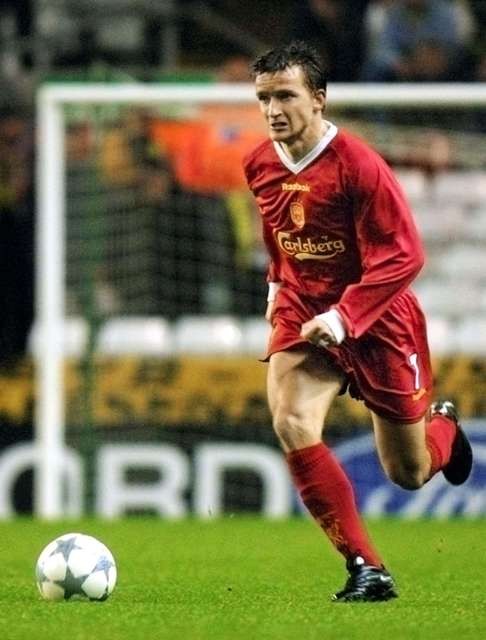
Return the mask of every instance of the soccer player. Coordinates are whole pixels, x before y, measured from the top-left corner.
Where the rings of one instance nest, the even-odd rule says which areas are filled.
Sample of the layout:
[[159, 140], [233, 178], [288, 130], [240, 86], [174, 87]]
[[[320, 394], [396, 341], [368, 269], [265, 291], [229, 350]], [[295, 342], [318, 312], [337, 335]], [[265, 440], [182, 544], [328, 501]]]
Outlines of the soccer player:
[[370, 410], [379, 458], [387, 476], [404, 489], [417, 490], [440, 470], [451, 484], [462, 484], [469, 476], [472, 465], [472, 449], [458, 422], [454, 406], [446, 400], [431, 405], [432, 377], [424, 316], [413, 293], [408, 288], [424, 262], [421, 243], [404, 195], [386, 162], [366, 144], [325, 119], [326, 81], [318, 55], [303, 42], [295, 42], [266, 52], [252, 64], [258, 102], [267, 124], [269, 137], [244, 160], [245, 175], [261, 212], [264, 239], [270, 256], [267, 319], [273, 324], [268, 349], [268, 395], [274, 428], [286, 456], [292, 479], [307, 509], [345, 559], [349, 576], [343, 589], [333, 596], [334, 601], [379, 601], [397, 597], [395, 583], [368, 536], [357, 510], [353, 489], [341, 465], [321, 439], [325, 418], [336, 396], [348, 388], [352, 396], [363, 400]]

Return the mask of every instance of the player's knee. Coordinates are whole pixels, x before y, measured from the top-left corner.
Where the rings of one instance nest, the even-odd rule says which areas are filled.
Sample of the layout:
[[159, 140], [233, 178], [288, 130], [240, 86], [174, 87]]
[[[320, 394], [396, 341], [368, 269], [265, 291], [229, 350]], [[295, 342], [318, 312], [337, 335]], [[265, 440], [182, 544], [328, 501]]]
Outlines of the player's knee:
[[385, 472], [388, 478], [395, 484], [406, 490], [416, 490], [421, 488], [426, 481], [426, 477], [422, 468], [419, 464], [413, 463], [405, 463], [392, 463], [385, 466]]
[[293, 449], [301, 448], [307, 446], [310, 441], [313, 440], [312, 431], [307, 423], [305, 416], [297, 412], [277, 411], [274, 417], [273, 424], [274, 430], [279, 439], [286, 448]]

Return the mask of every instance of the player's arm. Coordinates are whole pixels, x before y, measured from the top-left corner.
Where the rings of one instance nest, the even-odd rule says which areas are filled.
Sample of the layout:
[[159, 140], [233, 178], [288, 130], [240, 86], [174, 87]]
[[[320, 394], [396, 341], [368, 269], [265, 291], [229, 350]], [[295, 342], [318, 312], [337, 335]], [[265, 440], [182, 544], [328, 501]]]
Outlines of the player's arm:
[[360, 281], [347, 287], [335, 308], [344, 324], [346, 335], [357, 338], [367, 331], [372, 325], [386, 310], [395, 298], [409, 286], [423, 266], [424, 258], [422, 244], [409, 208], [401, 189], [391, 171], [384, 162], [376, 161], [366, 165], [355, 178], [356, 215], [355, 224], [363, 270]]
[[277, 293], [281, 286], [281, 282], [268, 281], [268, 285], [267, 304], [265, 318], [267, 321], [271, 323], [272, 319], [274, 303]]
[[[267, 305], [265, 313], [265, 319], [271, 323], [273, 314], [274, 302], [278, 291], [281, 286], [280, 278], [278, 274], [278, 270], [276, 264], [278, 260], [278, 252], [275, 247], [274, 239], [270, 230], [263, 220], [262, 225], [262, 231], [263, 239], [270, 257], [270, 260], [267, 273], [268, 292], [267, 299]], [[243, 168], [249, 188], [253, 191], [252, 186], [253, 181], [257, 173], [254, 168], [253, 161], [257, 154], [260, 147], [243, 160]]]
[[272, 323], [274, 304], [278, 292], [282, 285], [281, 279], [278, 267], [279, 261], [279, 254], [275, 245], [275, 241], [272, 233], [268, 226], [263, 223], [262, 233], [265, 244], [270, 257], [267, 273], [268, 292], [267, 295], [267, 305], [265, 315], [265, 319], [270, 323]]

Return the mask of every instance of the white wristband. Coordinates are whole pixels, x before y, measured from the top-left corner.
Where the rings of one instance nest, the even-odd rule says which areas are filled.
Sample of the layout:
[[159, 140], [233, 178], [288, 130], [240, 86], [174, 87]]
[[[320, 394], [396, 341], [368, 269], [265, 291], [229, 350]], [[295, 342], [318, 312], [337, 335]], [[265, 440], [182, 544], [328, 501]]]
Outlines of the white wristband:
[[276, 295], [282, 284], [281, 282], [269, 282], [268, 285], [268, 289], [267, 302], [273, 302], [275, 299]]
[[328, 326], [333, 334], [337, 344], [341, 344], [346, 336], [346, 330], [342, 319], [340, 315], [336, 309], [332, 309], [326, 312], [315, 316], [316, 318], [325, 322]]

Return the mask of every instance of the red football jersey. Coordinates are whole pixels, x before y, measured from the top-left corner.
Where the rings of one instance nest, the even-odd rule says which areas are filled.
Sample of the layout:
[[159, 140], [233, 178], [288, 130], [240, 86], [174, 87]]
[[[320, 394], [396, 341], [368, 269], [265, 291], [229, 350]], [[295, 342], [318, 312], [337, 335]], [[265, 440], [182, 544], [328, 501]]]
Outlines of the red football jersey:
[[394, 298], [407, 288], [422, 267], [424, 259], [422, 245], [408, 205], [400, 186], [386, 162], [364, 142], [330, 124], [328, 131], [319, 144], [297, 163], [292, 162], [277, 143], [267, 140], [245, 158], [244, 167], [249, 187], [254, 193], [263, 220], [263, 235], [270, 257], [268, 280], [281, 283], [305, 298], [322, 301], [321, 313], [332, 307], [337, 309], [344, 321], [348, 336], [357, 338], [367, 331], [389, 306]]

